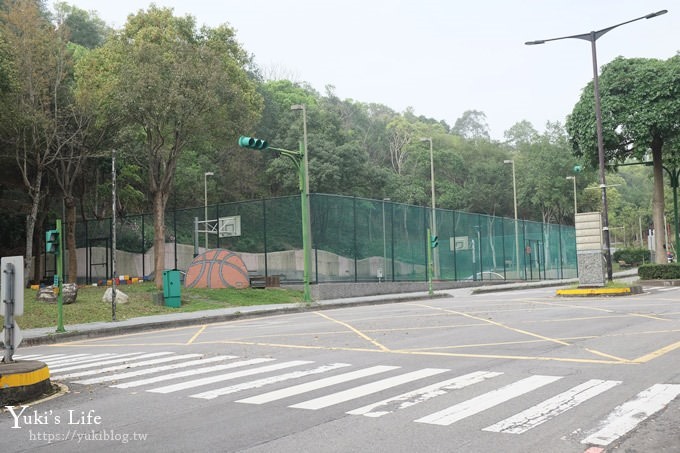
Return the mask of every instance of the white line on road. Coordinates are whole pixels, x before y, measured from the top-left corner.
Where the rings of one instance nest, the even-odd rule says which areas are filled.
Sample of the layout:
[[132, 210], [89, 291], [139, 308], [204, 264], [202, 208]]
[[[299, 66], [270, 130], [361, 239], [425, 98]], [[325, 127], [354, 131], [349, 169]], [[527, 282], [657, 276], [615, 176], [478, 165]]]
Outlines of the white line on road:
[[515, 415], [483, 429], [485, 431], [519, 434], [523, 433], [577, 406], [585, 401], [606, 391], [621, 383], [620, 381], [609, 381], [594, 379], [588, 381], [545, 401]]
[[388, 378], [370, 383], [343, 391], [310, 400], [290, 406], [290, 407], [303, 409], [316, 410], [375, 393], [396, 386], [449, 371], [448, 369], [425, 368], [423, 369]]
[[301, 365], [305, 365], [314, 362], [300, 360], [280, 363], [226, 374], [198, 379], [148, 390], [148, 392], [159, 393], [164, 394], [196, 387], [209, 384], [252, 375], [256, 374], [269, 372]]
[[294, 386], [235, 401], [240, 403], [257, 404], [262, 404], [311, 391], [369, 376], [400, 368], [397, 366], [376, 366], [350, 372]]
[[581, 443], [602, 446], [608, 445], [634, 428], [641, 422], [660, 410], [680, 394], [680, 384], [657, 384], [639, 393], [635, 398], [624, 403], [613, 410], [604, 421], [600, 423], [601, 428], [596, 432], [585, 438]]
[[73, 382], [85, 385], [117, 381], [133, 377], [137, 377], [150, 374], [160, 373], [160, 372], [208, 364], [225, 360], [237, 358], [236, 356], [215, 356], [217, 357], [204, 358], [196, 360], [188, 361], [176, 364], [168, 365], [147, 369], [115, 374], [111, 375], [76, 381]]
[[132, 357], [124, 357], [118, 356], [114, 359], [95, 362], [64, 367], [51, 370], [54, 373], [60, 373], [66, 371], [96, 367], [129, 361], [130, 360], [134, 360], [143, 359], [167, 355], [174, 354], [171, 352], [159, 352], [155, 353], [144, 354]]
[[56, 379], [69, 379], [100, 374], [132, 368], [138, 368], [143, 366], [156, 365], [162, 363], [164, 363], [199, 357], [201, 356], [201, 354], [197, 354], [187, 354], [158, 358], [144, 361], [120, 364], [108, 367], [91, 370], [82, 371], [53, 377]]
[[249, 389], [258, 388], [275, 383], [281, 382], [292, 379], [296, 379], [301, 377], [323, 373], [344, 367], [350, 366], [350, 364], [342, 363], [332, 363], [334, 364], [324, 365], [313, 369], [293, 372], [271, 377], [222, 388], [201, 393], [190, 396], [194, 398], [209, 399], [213, 399], [217, 397]]
[[183, 377], [192, 376], [200, 374], [204, 374], [216, 371], [220, 371], [256, 364], [273, 361], [275, 359], [269, 358], [256, 358], [222, 365], [218, 365], [168, 374], [114, 385], [109, 386], [115, 388], [131, 388], [140, 386], [174, 379]]
[[[358, 415], [362, 415], [370, 417], [379, 417], [393, 412], [397, 410], [406, 408], [447, 393], [447, 391], [460, 389], [503, 374], [502, 372], [477, 371], [427, 386], [420, 389], [416, 390], [384, 400], [347, 412], [347, 414]], [[375, 410], [381, 408], [384, 410]]]
[[468, 400], [419, 419], [415, 420], [417, 422], [447, 426], [465, 418], [476, 414], [509, 400], [561, 379], [561, 377], [536, 375], [521, 380], [498, 389]]

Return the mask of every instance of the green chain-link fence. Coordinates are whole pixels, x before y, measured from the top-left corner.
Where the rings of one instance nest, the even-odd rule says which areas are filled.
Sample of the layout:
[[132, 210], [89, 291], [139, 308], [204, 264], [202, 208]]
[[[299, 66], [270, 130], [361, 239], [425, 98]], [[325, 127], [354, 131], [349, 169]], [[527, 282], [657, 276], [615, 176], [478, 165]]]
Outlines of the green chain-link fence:
[[[430, 208], [378, 200], [322, 194], [311, 194], [312, 245], [312, 282], [426, 281], [431, 271], [435, 280], [527, 280], [573, 278], [577, 276], [574, 227], [512, 219], [440, 209], [436, 211], [436, 231], [440, 245], [433, 251], [434, 266], [432, 272], [427, 266], [428, 231], [432, 213]], [[239, 216], [241, 235], [222, 237], [215, 231], [208, 234], [208, 248], [224, 248], [239, 253], [252, 274], [280, 277], [282, 282], [301, 282], [303, 277], [302, 235], [299, 196], [208, 205], [208, 220]], [[151, 214], [121, 218], [117, 223], [117, 275], [153, 276], [153, 226]], [[186, 270], [195, 254], [205, 250], [204, 207], [168, 210], [166, 214], [166, 268]], [[111, 219], [81, 221], [76, 228], [80, 280], [91, 282], [111, 276]]]

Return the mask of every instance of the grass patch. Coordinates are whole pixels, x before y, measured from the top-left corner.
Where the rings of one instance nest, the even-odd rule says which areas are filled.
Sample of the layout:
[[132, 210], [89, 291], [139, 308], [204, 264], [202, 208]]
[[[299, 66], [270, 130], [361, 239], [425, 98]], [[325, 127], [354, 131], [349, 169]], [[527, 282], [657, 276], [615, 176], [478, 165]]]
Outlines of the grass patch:
[[[128, 304], [116, 304], [116, 320], [123, 320], [152, 315], [186, 312], [244, 306], [292, 303], [302, 302], [302, 291], [298, 291], [279, 288], [255, 289], [225, 289], [181, 288], [181, 308], [172, 308], [153, 304], [153, 295], [158, 292], [153, 282], [146, 282], [132, 285], [121, 285], [116, 288], [129, 296]], [[77, 301], [73, 304], [63, 305], [63, 321], [65, 325], [110, 321], [112, 317], [112, 305], [102, 301], [106, 287], [81, 286], [78, 291]], [[24, 313], [17, 321], [22, 330], [44, 327], [57, 327], [57, 305], [36, 301], [36, 291], [25, 288]]]

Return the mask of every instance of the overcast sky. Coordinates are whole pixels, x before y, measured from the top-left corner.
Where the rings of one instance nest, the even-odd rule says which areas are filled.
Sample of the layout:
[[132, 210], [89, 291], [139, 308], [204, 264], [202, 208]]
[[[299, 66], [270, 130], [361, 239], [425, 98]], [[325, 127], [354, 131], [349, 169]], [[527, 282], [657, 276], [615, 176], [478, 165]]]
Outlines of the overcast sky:
[[[452, 126], [465, 110], [480, 110], [486, 114], [493, 139], [502, 139], [504, 131], [520, 120], [528, 120], [541, 132], [547, 121], [564, 121], [579, 98], [581, 90], [592, 78], [591, 48], [588, 41], [569, 39], [533, 46], [523, 45], [527, 41], [579, 34], [601, 29], [663, 9], [670, 10], [666, 15], [625, 25], [597, 39], [598, 63], [600, 67], [618, 56], [668, 59], [680, 51], [680, 4], [675, 0], [258, 0], [156, 0], [155, 5], [173, 7], [176, 15], [192, 14], [199, 25], [215, 26], [226, 22], [236, 30], [238, 40], [262, 68], [298, 82], [306, 81], [323, 94], [327, 85], [333, 85], [337, 96], [367, 103], [381, 103], [401, 113], [411, 106], [416, 114], [445, 121]], [[113, 28], [122, 28], [128, 15], [148, 6], [152, 2], [145, 0], [69, 0], [70, 4], [95, 12]]]

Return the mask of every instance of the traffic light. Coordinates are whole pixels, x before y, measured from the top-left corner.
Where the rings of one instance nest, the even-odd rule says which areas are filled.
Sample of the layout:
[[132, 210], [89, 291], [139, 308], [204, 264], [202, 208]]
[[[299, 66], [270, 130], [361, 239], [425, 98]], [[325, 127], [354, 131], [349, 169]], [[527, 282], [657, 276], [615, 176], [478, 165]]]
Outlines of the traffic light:
[[53, 254], [59, 254], [59, 234], [58, 230], [54, 229], [46, 231], [46, 253]]
[[580, 165], [576, 165], [573, 167], [573, 171], [576, 173], [578, 173], [582, 172], [582, 166]]
[[263, 150], [269, 147], [268, 142], [264, 140], [251, 137], [244, 136], [240, 136], [237, 144], [241, 147], [259, 150]]
[[431, 248], [435, 248], [438, 247], [438, 236], [434, 236], [433, 234], [430, 239], [431, 244]]

